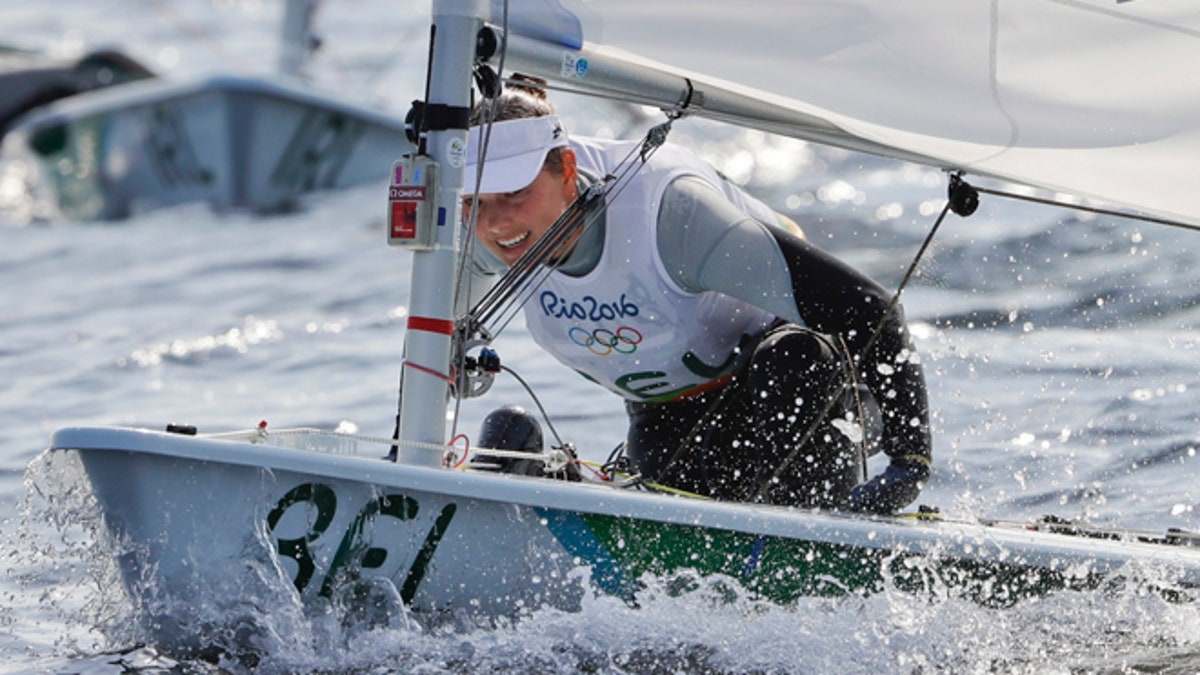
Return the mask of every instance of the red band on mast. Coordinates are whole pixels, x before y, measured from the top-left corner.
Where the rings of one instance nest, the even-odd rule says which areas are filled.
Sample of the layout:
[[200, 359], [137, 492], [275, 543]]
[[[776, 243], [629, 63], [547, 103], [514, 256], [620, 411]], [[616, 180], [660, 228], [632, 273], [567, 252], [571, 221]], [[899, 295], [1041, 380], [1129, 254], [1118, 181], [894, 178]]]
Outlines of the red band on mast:
[[410, 316], [407, 321], [407, 328], [410, 330], [417, 330], [447, 335], [453, 335], [455, 327], [453, 320], [446, 320], [423, 317]]

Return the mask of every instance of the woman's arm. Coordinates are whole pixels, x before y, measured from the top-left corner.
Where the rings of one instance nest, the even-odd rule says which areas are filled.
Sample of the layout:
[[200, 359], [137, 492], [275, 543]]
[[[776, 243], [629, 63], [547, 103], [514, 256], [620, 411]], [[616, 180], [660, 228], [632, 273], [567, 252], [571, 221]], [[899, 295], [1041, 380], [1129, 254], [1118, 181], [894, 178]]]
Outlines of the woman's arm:
[[658, 249], [670, 275], [685, 291], [717, 291], [754, 304], [782, 318], [841, 339], [856, 362], [858, 375], [877, 400], [883, 419], [883, 449], [890, 458], [888, 470], [854, 489], [848, 508], [873, 512], [893, 512], [914, 500], [930, 471], [931, 446], [925, 379], [898, 304], [889, 311], [892, 296], [869, 277], [800, 238], [777, 227], [769, 227], [746, 216], [714, 188], [699, 179], [685, 178], [675, 181], [665, 195], [658, 222]]

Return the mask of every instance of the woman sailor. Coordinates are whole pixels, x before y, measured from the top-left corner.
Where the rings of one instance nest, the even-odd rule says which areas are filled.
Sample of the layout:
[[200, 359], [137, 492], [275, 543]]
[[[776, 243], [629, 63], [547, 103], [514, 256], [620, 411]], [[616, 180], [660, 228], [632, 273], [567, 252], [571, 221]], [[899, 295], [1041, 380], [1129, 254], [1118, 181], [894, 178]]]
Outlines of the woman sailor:
[[[537, 344], [565, 364], [624, 398], [630, 421], [625, 449], [634, 469], [647, 481], [718, 499], [891, 513], [913, 502], [930, 472], [931, 447], [924, 376], [898, 307], [878, 284], [795, 235], [794, 224], [734, 186], [688, 150], [665, 143], [616, 190], [591, 205], [590, 225], [541, 263], [553, 268], [525, 307], [526, 323]], [[476, 107], [468, 148], [464, 218], [475, 218], [475, 235], [487, 252], [476, 256], [476, 276], [501, 272], [528, 251], [587, 188], [613, 173], [638, 143], [572, 137], [540, 91], [514, 87]], [[890, 459], [885, 471], [865, 482], [866, 453], [881, 449]], [[861, 423], [874, 409], [881, 429], [869, 448]], [[482, 174], [476, 162], [482, 134], [487, 140]]]

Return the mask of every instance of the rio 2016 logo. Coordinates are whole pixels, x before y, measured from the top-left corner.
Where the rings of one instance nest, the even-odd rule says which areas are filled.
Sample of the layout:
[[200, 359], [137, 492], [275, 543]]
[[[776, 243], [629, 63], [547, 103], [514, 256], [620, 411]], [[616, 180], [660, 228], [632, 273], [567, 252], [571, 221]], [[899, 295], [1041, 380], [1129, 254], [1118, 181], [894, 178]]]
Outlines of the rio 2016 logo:
[[627, 326], [622, 326], [614, 331], [604, 328], [599, 328], [589, 331], [576, 325], [566, 332], [573, 343], [587, 349], [598, 356], [607, 356], [614, 353], [629, 354], [636, 352], [638, 344], [642, 342], [643, 338], [642, 334], [634, 328]]
[[558, 319], [597, 321], [621, 319], [638, 316], [640, 312], [638, 305], [628, 300], [624, 294], [614, 301], [602, 301], [590, 295], [575, 301], [560, 297], [552, 291], [546, 290], [539, 295], [540, 306], [546, 316]]

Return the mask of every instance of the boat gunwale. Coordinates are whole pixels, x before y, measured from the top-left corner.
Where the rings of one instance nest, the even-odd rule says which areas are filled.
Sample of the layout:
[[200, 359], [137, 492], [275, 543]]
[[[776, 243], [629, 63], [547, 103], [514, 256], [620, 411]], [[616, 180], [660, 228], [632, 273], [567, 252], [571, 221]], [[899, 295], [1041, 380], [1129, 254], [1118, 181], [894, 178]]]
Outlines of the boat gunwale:
[[1075, 574], [1080, 563], [1087, 563], [1085, 573], [1113, 571], [1132, 561], [1180, 567], [1179, 585], [1200, 587], [1200, 548], [1125, 539], [1098, 538], [1024, 529], [1014, 524], [994, 524], [947, 519], [834, 513], [813, 509], [724, 502], [631, 490], [596, 482], [578, 482], [400, 464], [384, 459], [281, 447], [259, 443], [118, 427], [66, 427], [52, 433], [49, 450], [146, 454], [175, 459], [283, 471], [349, 481], [367, 482], [384, 487], [443, 494], [456, 499], [499, 502], [532, 508], [650, 521], [667, 525], [709, 528], [767, 537], [778, 537], [897, 553], [1035, 567]]

